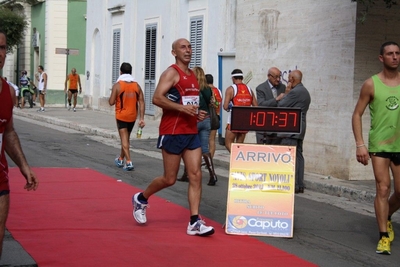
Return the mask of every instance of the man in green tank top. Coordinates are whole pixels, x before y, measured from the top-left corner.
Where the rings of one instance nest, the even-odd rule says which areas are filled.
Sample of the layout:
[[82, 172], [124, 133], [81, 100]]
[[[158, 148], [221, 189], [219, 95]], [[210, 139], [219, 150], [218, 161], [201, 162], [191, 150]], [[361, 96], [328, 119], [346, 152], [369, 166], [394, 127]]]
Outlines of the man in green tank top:
[[[400, 48], [398, 44], [394, 42], [385, 42], [380, 49], [379, 59], [383, 64], [383, 70], [379, 73], [366, 80], [362, 86], [359, 98], [352, 117], [352, 123], [353, 131], [356, 143], [356, 153], [357, 161], [366, 166], [371, 158], [377, 188], [374, 204], [377, 221], [380, 234], [380, 239], [377, 246], [376, 253], [391, 255], [390, 244], [394, 238], [394, 233], [391, 221], [392, 214], [400, 208], [400, 99], [400, 74], [398, 70], [400, 62]], [[362, 128], [362, 116], [367, 106], [369, 106], [371, 122], [368, 145], [364, 142]], [[390, 171], [392, 172], [394, 181], [394, 193], [390, 195], [391, 188]]]

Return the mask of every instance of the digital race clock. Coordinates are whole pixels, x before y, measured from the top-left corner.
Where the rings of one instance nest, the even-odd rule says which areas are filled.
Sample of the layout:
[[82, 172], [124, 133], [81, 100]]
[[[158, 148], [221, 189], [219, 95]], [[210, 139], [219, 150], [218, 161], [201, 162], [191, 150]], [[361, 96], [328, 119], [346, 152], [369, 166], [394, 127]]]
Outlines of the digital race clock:
[[301, 109], [297, 108], [260, 107], [249, 107], [233, 106], [231, 112], [231, 130], [242, 131], [258, 131], [273, 132], [288, 133], [299, 134], [301, 130]]

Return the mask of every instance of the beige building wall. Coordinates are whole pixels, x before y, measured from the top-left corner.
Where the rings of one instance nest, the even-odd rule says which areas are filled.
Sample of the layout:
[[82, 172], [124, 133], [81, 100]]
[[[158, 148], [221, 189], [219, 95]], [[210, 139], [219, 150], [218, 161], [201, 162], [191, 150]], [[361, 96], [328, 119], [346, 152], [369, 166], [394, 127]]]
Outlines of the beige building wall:
[[[289, 71], [296, 69], [303, 71], [303, 83], [311, 95], [312, 101], [307, 117], [307, 131], [304, 143], [305, 168], [306, 172], [321, 175], [353, 180], [373, 179], [371, 164], [365, 167], [355, 161], [355, 144], [351, 124], [352, 113], [363, 81], [373, 74], [379, 72], [383, 66], [378, 60], [379, 48], [382, 43], [388, 40], [400, 41], [399, 17], [397, 15], [400, 9], [395, 6], [391, 9], [386, 9], [380, 3], [372, 8], [364, 24], [357, 23], [357, 18], [364, 9], [363, 6], [349, 0], [322, 0], [318, 1], [308, 0], [291, 1], [289, 6], [287, 1], [238, 1], [236, 40], [236, 65], [246, 73], [251, 70], [255, 76], [249, 85], [254, 89], [257, 85], [265, 81], [268, 68], [275, 66], [281, 69], [285, 85]], [[367, 143], [369, 126], [369, 115], [367, 111], [364, 117], [364, 138]]]
[[307, 172], [347, 179], [356, 177], [349, 177], [349, 161], [353, 154], [352, 147], [354, 143], [351, 131], [350, 119], [353, 107], [353, 99], [349, 93], [353, 91], [355, 38], [356, 24], [356, 4], [348, 0], [337, 0], [334, 5], [331, 0], [321, 0], [317, 2], [312, 0], [292, 1], [289, 6], [286, 1], [239, 1], [237, 20], [236, 63], [245, 73], [251, 70], [255, 76], [249, 85], [255, 90], [256, 86], [266, 80], [268, 69], [273, 66], [281, 68], [283, 84], [287, 83], [288, 74], [291, 70], [300, 69], [303, 73], [303, 83], [310, 93], [312, 100], [307, 116], [307, 130], [304, 144], [305, 168]]
[[50, 1], [46, 1], [46, 20], [45, 60], [46, 64], [44, 67], [45, 71], [48, 75], [48, 88], [54, 90], [63, 90], [66, 74], [66, 55], [55, 53], [56, 48], [67, 48], [67, 22], [68, 0], [52, 0]]
[[19, 68], [21, 70], [19, 71], [26, 70], [29, 76], [30, 72], [30, 54], [32, 42], [31, 43], [32, 38], [31, 31], [31, 21], [30, 17], [31, 11], [31, 5], [24, 3], [22, 3], [24, 13], [27, 18], [28, 25], [26, 30], [25, 33], [25, 38], [20, 46], [20, 56], [19, 60], [20, 64]]
[[[381, 65], [377, 59], [379, 47], [383, 42], [390, 39], [400, 42], [399, 16], [400, 7], [396, 6], [386, 10], [381, 2], [372, 8], [364, 24], [357, 23], [357, 19], [364, 7], [350, 0], [303, 0], [293, 1], [271, 0], [226, 0], [223, 5], [210, 7], [210, 1], [183, 1], [177, 2], [151, 1], [159, 8], [147, 9], [141, 1], [88, 1], [88, 46], [87, 67], [90, 72], [89, 87], [94, 89], [91, 96], [95, 103], [90, 104], [95, 107], [107, 106], [106, 100], [111, 85], [109, 71], [111, 64], [111, 45], [113, 25], [117, 23], [108, 9], [124, 4], [124, 11], [120, 14], [123, 24], [130, 24], [130, 28], [124, 27], [120, 60], [133, 62], [136, 79], [143, 84], [143, 35], [144, 23], [150, 21], [159, 23], [157, 55], [157, 79], [162, 69], [171, 64], [170, 49], [171, 40], [177, 35], [186, 36], [187, 30], [188, 14], [210, 14], [205, 16], [205, 47], [204, 62], [207, 72], [217, 73], [217, 65], [211, 59], [216, 59], [218, 52], [227, 52], [235, 54], [235, 67], [242, 69], [246, 73], [252, 70], [253, 78], [249, 84], [255, 91], [256, 86], [266, 80], [268, 69], [273, 66], [279, 67], [282, 72], [282, 81], [286, 84], [289, 72], [299, 68], [303, 73], [303, 83], [311, 94], [312, 102], [307, 117], [307, 131], [304, 143], [305, 169], [307, 173], [353, 180], [373, 179], [371, 166], [364, 167], [355, 161], [355, 144], [351, 126], [351, 118], [361, 85], [364, 80], [381, 69]], [[364, 139], [368, 139], [369, 116], [367, 111], [364, 117]], [[225, 18], [221, 23], [215, 24], [210, 19], [219, 16]], [[251, 132], [245, 142], [255, 143], [255, 136]], [[132, 38], [136, 38], [132, 47], [128, 46]], [[216, 37], [217, 42], [211, 45], [212, 37]], [[98, 52], [104, 56], [100, 58], [95, 56]], [[55, 46], [49, 50], [54, 53]]]

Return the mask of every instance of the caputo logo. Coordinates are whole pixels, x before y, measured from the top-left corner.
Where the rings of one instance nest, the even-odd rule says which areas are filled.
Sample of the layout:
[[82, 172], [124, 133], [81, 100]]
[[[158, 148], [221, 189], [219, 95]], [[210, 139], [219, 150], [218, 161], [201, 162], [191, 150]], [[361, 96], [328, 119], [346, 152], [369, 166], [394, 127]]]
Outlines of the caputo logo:
[[242, 216], [235, 216], [232, 221], [233, 226], [238, 229], [242, 229], [247, 226], [247, 221], [246, 217]]

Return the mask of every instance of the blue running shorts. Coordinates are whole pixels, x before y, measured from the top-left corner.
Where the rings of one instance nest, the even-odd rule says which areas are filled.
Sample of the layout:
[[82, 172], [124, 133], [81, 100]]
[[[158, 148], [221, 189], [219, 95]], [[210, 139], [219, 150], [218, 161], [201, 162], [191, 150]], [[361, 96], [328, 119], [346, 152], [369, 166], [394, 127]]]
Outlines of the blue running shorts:
[[178, 155], [182, 153], [185, 149], [189, 149], [192, 150], [201, 147], [201, 143], [198, 134], [183, 134], [181, 135], [163, 135], [159, 136], [157, 144], [157, 148], [166, 150], [169, 153]]

